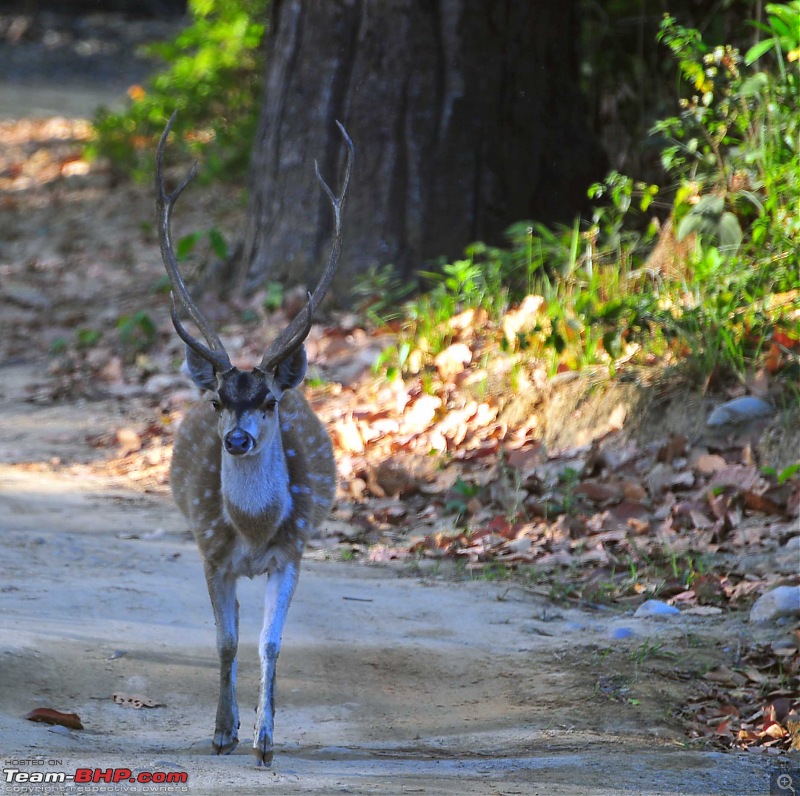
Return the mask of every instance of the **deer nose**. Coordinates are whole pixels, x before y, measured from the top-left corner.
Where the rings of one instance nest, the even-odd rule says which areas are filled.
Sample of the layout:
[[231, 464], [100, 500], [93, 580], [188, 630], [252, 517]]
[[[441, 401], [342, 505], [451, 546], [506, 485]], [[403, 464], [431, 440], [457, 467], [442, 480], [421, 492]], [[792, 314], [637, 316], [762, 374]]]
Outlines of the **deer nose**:
[[254, 446], [255, 442], [252, 436], [240, 428], [236, 428], [225, 436], [224, 441], [225, 450], [230, 454], [236, 456], [242, 455], [248, 453]]

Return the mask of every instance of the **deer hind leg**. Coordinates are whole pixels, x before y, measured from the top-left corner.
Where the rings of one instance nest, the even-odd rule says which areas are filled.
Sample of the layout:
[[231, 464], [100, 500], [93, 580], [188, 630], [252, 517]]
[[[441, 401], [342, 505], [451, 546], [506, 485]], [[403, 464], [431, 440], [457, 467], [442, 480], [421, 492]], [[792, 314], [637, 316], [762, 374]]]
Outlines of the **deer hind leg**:
[[219, 698], [212, 746], [216, 754], [229, 754], [235, 749], [238, 743], [239, 713], [236, 698], [236, 657], [238, 645], [238, 603], [236, 597], [236, 577], [229, 574], [207, 573], [207, 584], [216, 623], [216, 637], [220, 666], [220, 683]]
[[261, 661], [261, 688], [254, 734], [254, 750], [258, 765], [270, 766], [273, 758], [273, 738], [275, 703], [274, 694], [277, 658], [280, 650], [282, 634], [286, 618], [299, 575], [298, 563], [290, 562], [275, 570], [269, 577], [266, 591], [264, 624], [260, 640], [259, 650]]

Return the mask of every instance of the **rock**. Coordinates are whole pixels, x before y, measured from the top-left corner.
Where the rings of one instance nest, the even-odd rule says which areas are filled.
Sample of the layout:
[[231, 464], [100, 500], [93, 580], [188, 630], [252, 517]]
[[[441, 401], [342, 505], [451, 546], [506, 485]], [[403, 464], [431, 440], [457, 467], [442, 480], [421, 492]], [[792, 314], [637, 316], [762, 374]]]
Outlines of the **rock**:
[[638, 607], [634, 614], [634, 618], [653, 617], [661, 617], [679, 615], [680, 613], [679, 609], [664, 602], [659, 600], [650, 599], [646, 601]]
[[771, 416], [776, 411], [769, 403], [755, 396], [741, 396], [718, 406], [711, 413], [706, 422], [709, 427], [718, 427], [726, 425], [738, 425], [750, 422], [757, 419], [761, 419]]
[[800, 615], [800, 586], [780, 586], [762, 595], [751, 608], [750, 617], [750, 622], [762, 622], [773, 621], [785, 616]]
[[619, 627], [612, 630], [609, 635], [611, 639], [618, 640], [623, 640], [635, 636], [635, 633], [633, 629], [626, 627]]

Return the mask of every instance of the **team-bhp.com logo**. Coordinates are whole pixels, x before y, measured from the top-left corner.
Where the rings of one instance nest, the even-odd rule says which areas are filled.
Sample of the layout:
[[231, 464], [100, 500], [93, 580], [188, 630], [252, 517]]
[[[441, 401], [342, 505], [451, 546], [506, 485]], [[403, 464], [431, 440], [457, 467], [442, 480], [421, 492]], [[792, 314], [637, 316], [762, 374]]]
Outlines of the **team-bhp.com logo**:
[[[38, 792], [47, 792], [55, 786], [73, 786], [76, 792], [81, 787], [86, 790], [121, 791], [126, 790], [125, 786], [142, 786], [134, 789], [142, 793], [185, 792], [188, 776], [186, 772], [143, 771], [135, 772], [127, 768], [78, 768], [71, 772], [22, 769], [8, 766], [3, 769], [3, 780], [6, 786], [5, 792], [33, 793]], [[109, 789], [109, 785], [118, 787]]]

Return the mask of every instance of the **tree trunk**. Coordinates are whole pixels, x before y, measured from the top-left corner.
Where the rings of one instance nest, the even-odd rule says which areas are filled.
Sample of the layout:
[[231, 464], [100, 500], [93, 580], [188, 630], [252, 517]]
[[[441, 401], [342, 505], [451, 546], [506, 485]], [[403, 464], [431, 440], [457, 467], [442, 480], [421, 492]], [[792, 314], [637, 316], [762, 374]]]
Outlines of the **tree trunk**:
[[391, 263], [406, 277], [438, 255], [456, 259], [471, 241], [502, 242], [502, 232], [513, 222], [528, 218], [546, 222], [571, 219], [583, 205], [588, 185], [603, 175], [604, 157], [586, 131], [576, 55], [578, 32], [575, 0], [531, 0], [527, 3], [480, 0], [273, 0], [268, 38], [266, 89], [252, 163], [249, 210], [240, 271], [250, 289], [264, 281], [312, 282], [324, 263], [332, 226], [329, 205], [314, 177], [314, 158], [331, 186], [335, 185], [346, 155], [334, 120], [343, 121], [356, 146], [356, 162], [344, 225], [344, 245], [336, 292], [342, 300], [357, 275], [374, 265]]

